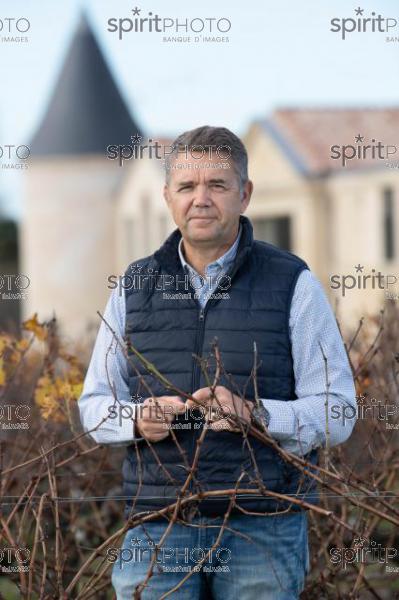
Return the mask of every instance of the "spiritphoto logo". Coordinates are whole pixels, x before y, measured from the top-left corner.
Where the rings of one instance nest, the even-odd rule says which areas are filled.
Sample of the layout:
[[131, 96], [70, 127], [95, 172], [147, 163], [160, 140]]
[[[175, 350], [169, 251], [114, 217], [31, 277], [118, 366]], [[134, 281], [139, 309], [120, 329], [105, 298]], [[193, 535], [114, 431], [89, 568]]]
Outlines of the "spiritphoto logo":
[[162, 572], [188, 572], [201, 570], [205, 572], [229, 572], [230, 568], [228, 564], [231, 559], [231, 550], [224, 547], [216, 548], [208, 547], [181, 547], [157, 546], [153, 540], [143, 540], [137, 536], [131, 539], [131, 544], [132, 548], [118, 548], [112, 547], [108, 548], [106, 554], [107, 560], [113, 564], [117, 563], [120, 569], [123, 570], [125, 563], [138, 562], [136, 563], [153, 561], [159, 565], [162, 565]]
[[399, 160], [395, 160], [397, 161], [392, 161], [386, 162], [386, 167], [392, 169], [399, 169]]
[[391, 560], [396, 559], [398, 552], [396, 548], [390, 547], [385, 547], [373, 540], [370, 540], [364, 537], [358, 537], [353, 540], [353, 547], [335, 548], [330, 549], [330, 561], [336, 565], [340, 565], [345, 571], [348, 565], [357, 564], [386, 564]]
[[133, 290], [137, 291], [145, 289], [165, 292], [166, 294], [176, 292], [177, 294], [182, 293], [191, 293], [193, 289], [197, 294], [206, 282], [208, 289], [214, 289], [218, 288], [223, 293], [231, 287], [231, 280], [230, 276], [224, 274], [220, 274], [216, 276], [210, 274], [205, 276], [186, 274], [182, 275], [178, 274], [174, 275], [159, 272], [149, 267], [144, 271], [142, 265], [134, 264], [130, 266], [130, 273], [122, 275], [111, 275], [107, 277], [108, 285], [108, 289], [113, 289], [118, 288], [120, 297], [124, 292], [124, 290]]
[[184, 17], [167, 17], [158, 15], [151, 11], [145, 12], [137, 6], [131, 9], [129, 16], [109, 18], [107, 22], [107, 32], [118, 34], [118, 39], [122, 40], [125, 35], [130, 34], [134, 34], [138, 35], [144, 33], [155, 34], [162, 38], [162, 42], [183, 42], [187, 43], [191, 42], [195, 43], [214, 42], [228, 42], [230, 38], [226, 35], [231, 29], [232, 23], [227, 17], [221, 16], [216, 17], [200, 16], [192, 18]]
[[0, 573], [29, 572], [30, 550], [27, 548], [11, 547], [0, 547]]
[[389, 159], [396, 154], [398, 149], [396, 145], [387, 145], [373, 138], [367, 143], [366, 137], [360, 134], [354, 135], [355, 144], [333, 145], [330, 148], [331, 153], [330, 158], [334, 160], [340, 160], [342, 166], [346, 167], [348, 162], [355, 160], [361, 161], [364, 160], [385, 160]]
[[397, 31], [398, 21], [396, 18], [384, 16], [373, 11], [369, 14], [365, 13], [365, 9], [359, 7], [354, 10], [355, 15], [347, 18], [337, 17], [331, 19], [330, 26], [331, 32], [340, 34], [342, 40], [346, 40], [351, 34], [372, 33], [381, 33], [390, 34], [385, 37], [386, 42], [399, 41], [399, 37], [393, 37], [391, 34]]
[[[153, 159], [162, 161], [165, 165], [166, 158], [175, 152], [177, 157], [178, 156], [195, 161], [205, 159], [209, 160], [209, 168], [224, 164], [220, 168], [228, 168], [228, 163], [222, 163], [219, 161], [227, 161], [231, 156], [231, 148], [227, 145], [212, 145], [208, 146], [196, 145], [181, 145], [177, 149], [175, 145], [164, 144], [149, 137], [143, 144], [143, 136], [137, 133], [129, 137], [132, 143], [126, 144], [111, 144], [106, 147], [106, 157], [111, 160], [117, 160], [122, 167], [125, 161], [147, 159]], [[195, 165], [197, 163], [190, 163], [189, 164]]]
[[0, 164], [2, 169], [28, 169], [28, 160], [30, 156], [30, 149], [27, 145], [23, 144], [18, 145], [12, 144], [5, 144], [0, 146]]
[[386, 429], [399, 429], [399, 423], [390, 423], [388, 422], [398, 418], [399, 412], [399, 405], [395, 404], [387, 404], [380, 401], [375, 398], [368, 398], [363, 395], [356, 396], [356, 407], [349, 405], [334, 404], [330, 408], [331, 413], [330, 418], [334, 420], [340, 420], [343, 427], [346, 423], [353, 424], [354, 420], [372, 420], [385, 421]]
[[[145, 407], [141, 404], [127, 404], [113, 405], [108, 407], [108, 414], [107, 418], [111, 420], [117, 420], [120, 427], [122, 426], [124, 420], [130, 420], [142, 418], [144, 416], [158, 420], [163, 423], [164, 428], [169, 429], [197, 429], [201, 428], [204, 421], [213, 423], [233, 416], [232, 410], [229, 405], [218, 404], [204, 406], [200, 405], [196, 406], [185, 406], [184, 412], [179, 413], [174, 405], [165, 404], [161, 406], [154, 401]], [[170, 417], [178, 417], [179, 422], [173, 423], [168, 422]]]
[[377, 289], [384, 290], [386, 297], [389, 298], [389, 294], [392, 294], [390, 287], [395, 285], [399, 280], [399, 275], [389, 274], [384, 274], [373, 268], [369, 274], [365, 274], [363, 273], [365, 266], [359, 264], [354, 267], [355, 275], [351, 274], [336, 274], [330, 275], [330, 287], [334, 290], [340, 290], [341, 295], [345, 297], [348, 290], [354, 290], [352, 289], [363, 290]]
[[26, 275], [20, 274], [0, 274], [0, 300], [27, 300], [27, 290], [30, 284], [30, 279]]
[[1, 43], [24, 43], [28, 42], [28, 38], [27, 33], [30, 29], [30, 22], [27, 18], [23, 17], [8, 17], [0, 16], [0, 39]]
[[227, 162], [206, 162], [202, 163], [184, 162], [179, 162], [168, 164], [165, 162], [164, 166], [167, 171], [196, 171], [204, 169], [229, 169], [231, 165]]
[[30, 405], [9, 405], [5, 404], [5, 405], [0, 406], [0, 429], [7, 430], [24, 430], [29, 429], [29, 425], [28, 421], [30, 418], [31, 412]]

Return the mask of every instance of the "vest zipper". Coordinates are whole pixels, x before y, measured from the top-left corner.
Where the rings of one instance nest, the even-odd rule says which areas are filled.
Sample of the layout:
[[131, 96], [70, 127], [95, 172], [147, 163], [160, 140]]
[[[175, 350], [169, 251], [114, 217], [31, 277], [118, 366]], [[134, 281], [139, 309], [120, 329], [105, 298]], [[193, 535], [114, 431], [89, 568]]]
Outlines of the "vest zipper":
[[[205, 323], [205, 316], [208, 302], [204, 308], [200, 308], [198, 320], [199, 322], [197, 332], [195, 348], [194, 354], [197, 356], [202, 356], [202, 347], [204, 335]], [[192, 392], [195, 392], [198, 388], [200, 381], [200, 364], [196, 360], [194, 367], [192, 381]]]
[[[200, 306], [196, 339], [194, 355], [202, 357], [202, 347], [204, 338], [205, 322], [206, 315], [208, 310], [211, 305], [215, 304], [218, 300], [211, 297], [206, 303], [204, 308], [202, 308], [197, 300], [194, 301]], [[200, 364], [196, 361], [193, 368], [192, 385], [192, 393], [199, 389], [201, 369]], [[201, 433], [202, 428], [194, 429], [192, 440], [192, 444], [191, 455], [189, 464], [193, 463], [196, 447], [196, 443], [197, 439]], [[227, 273], [232, 279], [242, 262], [242, 258], [240, 261], [235, 263], [231, 269]], [[194, 491], [194, 485], [191, 480], [188, 488], [191, 493]], [[219, 284], [213, 292], [213, 294], [217, 294], [220, 288]]]
[[[204, 335], [205, 319], [207, 312], [210, 306], [216, 304], [219, 300], [216, 298], [209, 298], [203, 309], [197, 300], [195, 300], [196, 304], [200, 307], [199, 314], [199, 325], [197, 331], [195, 349], [194, 353], [199, 356], [200, 350], [202, 355], [202, 347]], [[200, 382], [200, 365], [196, 362], [193, 369], [192, 384], [192, 393], [197, 390]], [[230, 269], [225, 275], [230, 277], [231, 280], [243, 262], [245, 256], [243, 256], [237, 261], [238, 256], [237, 252], [236, 261]], [[221, 291], [220, 282], [212, 293], [214, 295]], [[195, 293], [194, 288], [193, 291]]]
[[[204, 335], [205, 315], [205, 308], [200, 307], [198, 319], [198, 324], [194, 354], [199, 357], [202, 348]], [[195, 361], [192, 379], [192, 393], [198, 390], [200, 378], [200, 366], [196, 360]], [[203, 428], [193, 429], [191, 451], [191, 455], [189, 464], [192, 464], [194, 459], [196, 447], [196, 442]], [[189, 488], [190, 492], [193, 493], [194, 489], [193, 481], [190, 481]]]

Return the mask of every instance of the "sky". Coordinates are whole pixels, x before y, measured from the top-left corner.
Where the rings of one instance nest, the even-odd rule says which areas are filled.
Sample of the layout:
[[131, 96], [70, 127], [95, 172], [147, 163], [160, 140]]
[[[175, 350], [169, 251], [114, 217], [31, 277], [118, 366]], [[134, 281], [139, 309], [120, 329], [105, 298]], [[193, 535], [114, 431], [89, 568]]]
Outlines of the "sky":
[[[253, 120], [266, 117], [274, 108], [309, 106], [398, 106], [399, 6], [395, 0], [359, 0], [360, 4], [341, 0], [331, 2], [307, 1], [253, 0], [247, 3], [226, 0], [194, 2], [179, 0], [150, 0], [129, 2], [125, 0], [69, 0], [63, 3], [52, 0], [0, 0], [0, 39], [5, 34], [9, 19], [28, 19], [30, 25], [27, 43], [0, 42], [0, 149], [6, 144], [28, 144], [44, 113], [81, 12], [85, 11], [109, 65], [131, 112], [148, 135], [173, 135], [201, 124], [224, 125], [243, 135]], [[126, 33], [120, 41], [117, 34], [107, 30], [109, 19], [131, 18], [136, 7], [144, 17], [150, 12], [166, 19], [221, 19], [224, 27], [229, 19], [232, 28], [225, 35], [230, 41], [217, 43], [193, 43], [194, 33], [180, 33], [191, 38], [189, 43], [163, 43], [161, 33]], [[356, 9], [363, 10], [362, 17], [370, 17], [373, 11], [384, 18], [397, 19], [398, 26], [392, 27], [390, 35], [395, 41], [386, 42], [387, 34], [380, 32], [350, 32], [343, 41], [340, 32], [331, 32], [331, 19], [356, 18]], [[0, 199], [4, 211], [16, 217], [21, 216], [26, 172], [0, 170]]]

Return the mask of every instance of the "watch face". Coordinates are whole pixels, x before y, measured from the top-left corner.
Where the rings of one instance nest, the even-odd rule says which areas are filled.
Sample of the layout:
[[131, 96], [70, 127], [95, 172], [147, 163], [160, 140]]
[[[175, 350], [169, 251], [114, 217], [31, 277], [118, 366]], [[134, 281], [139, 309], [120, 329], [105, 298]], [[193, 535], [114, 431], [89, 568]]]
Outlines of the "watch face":
[[265, 425], [267, 427], [269, 424], [270, 419], [270, 415], [267, 409], [262, 405], [261, 406], [256, 408], [253, 413], [256, 420], [261, 423]]

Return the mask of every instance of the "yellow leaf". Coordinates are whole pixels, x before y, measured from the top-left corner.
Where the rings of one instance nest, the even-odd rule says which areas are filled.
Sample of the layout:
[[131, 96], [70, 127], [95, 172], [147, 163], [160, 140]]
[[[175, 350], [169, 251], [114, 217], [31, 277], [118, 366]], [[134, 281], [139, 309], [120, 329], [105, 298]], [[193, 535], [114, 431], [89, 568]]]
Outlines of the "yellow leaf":
[[21, 338], [16, 344], [16, 348], [19, 352], [23, 352], [28, 349], [29, 345], [29, 341], [25, 338]]
[[73, 399], [78, 400], [82, 393], [83, 389], [83, 382], [80, 383], [71, 385], [71, 387], [72, 395]]
[[39, 323], [37, 319], [37, 312], [33, 316], [22, 324], [22, 328], [33, 333], [38, 340], [44, 341], [47, 337], [48, 332], [44, 325]]
[[1, 357], [0, 359], [0, 386], [4, 386], [6, 381], [6, 374], [4, 368], [4, 361]]
[[63, 408], [61, 400], [60, 391], [63, 382], [59, 377], [54, 380], [48, 375], [43, 375], [38, 381], [37, 387], [35, 391], [35, 403], [39, 406], [42, 417], [47, 420], [50, 419], [55, 422], [65, 422], [66, 419], [62, 409]]
[[3, 354], [3, 353], [5, 349], [8, 345], [8, 340], [6, 336], [2, 336], [1, 338], [0, 336], [0, 355]]

